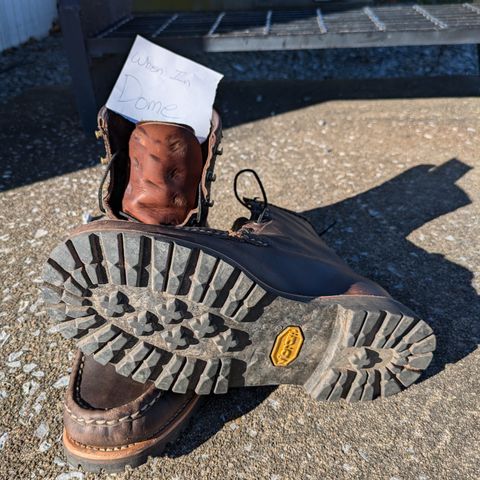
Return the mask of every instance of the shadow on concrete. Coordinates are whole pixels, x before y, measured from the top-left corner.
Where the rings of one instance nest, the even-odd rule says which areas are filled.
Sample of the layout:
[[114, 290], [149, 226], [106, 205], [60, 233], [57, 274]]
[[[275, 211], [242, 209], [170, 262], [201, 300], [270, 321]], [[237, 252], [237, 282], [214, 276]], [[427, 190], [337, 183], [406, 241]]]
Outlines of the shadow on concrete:
[[[329, 230], [323, 237], [328, 244], [358, 272], [376, 281], [389, 290], [393, 297], [410, 307], [433, 327], [437, 338], [437, 348], [433, 361], [421, 380], [431, 377], [444, 369], [447, 364], [457, 362], [476, 349], [480, 341], [480, 299], [472, 285], [473, 275], [467, 268], [448, 260], [444, 256], [426, 251], [408, 239], [410, 234], [424, 225], [471, 203], [467, 194], [455, 183], [472, 168], [456, 159], [452, 159], [439, 166], [421, 165], [412, 168], [377, 187], [335, 204], [302, 212], [314, 225], [319, 233], [336, 220], [335, 227]], [[195, 419], [187, 433], [168, 450], [167, 454], [174, 457], [187, 454], [209, 439], [228, 422], [247, 413], [260, 404], [273, 392], [274, 387], [235, 389], [225, 396], [211, 396]]]
[[[468, 269], [447, 259], [443, 255], [429, 252], [411, 241], [409, 235], [424, 225], [471, 203], [470, 197], [455, 183], [472, 168], [457, 159], [452, 159], [439, 166], [421, 165], [410, 169], [377, 187], [335, 204], [303, 212], [320, 232], [333, 221], [338, 222], [324, 237], [325, 241], [358, 272], [376, 281], [387, 289], [394, 298], [407, 305], [432, 326], [437, 337], [437, 348], [434, 358], [423, 379], [431, 377], [444, 369], [447, 364], [457, 362], [475, 350], [480, 342], [480, 298], [472, 285], [473, 273]], [[419, 243], [428, 243], [427, 232], [422, 240], [420, 231], [416, 237], [421, 238]], [[460, 237], [451, 240], [461, 243]], [[435, 244], [443, 241], [435, 237]]]
[[480, 92], [480, 78], [476, 76], [446, 76], [447, 77], [371, 79], [342, 79], [315, 81], [294, 81], [288, 80], [221, 83], [217, 97], [218, 108], [222, 116], [224, 127], [228, 128], [321, 103], [336, 100], [400, 99], [479, 96]]
[[191, 424], [178, 440], [165, 451], [165, 456], [176, 457], [187, 455], [197, 448], [224, 427], [225, 424], [234, 420], [248, 413], [266, 400], [277, 387], [252, 387], [250, 388], [234, 389], [223, 395], [210, 395], [195, 416]]
[[[102, 142], [95, 139], [94, 134], [86, 136], [81, 128], [73, 99], [67, 87], [54, 86], [33, 88], [0, 107], [0, 154], [2, 169], [0, 177], [0, 192], [96, 165], [100, 156], [105, 154]], [[452, 77], [431, 78], [304, 81], [226, 82], [220, 85], [216, 105], [222, 116], [224, 127], [228, 128], [320, 103], [338, 99], [421, 98], [448, 96], [462, 97], [479, 95], [480, 91], [480, 81], [478, 77]]]

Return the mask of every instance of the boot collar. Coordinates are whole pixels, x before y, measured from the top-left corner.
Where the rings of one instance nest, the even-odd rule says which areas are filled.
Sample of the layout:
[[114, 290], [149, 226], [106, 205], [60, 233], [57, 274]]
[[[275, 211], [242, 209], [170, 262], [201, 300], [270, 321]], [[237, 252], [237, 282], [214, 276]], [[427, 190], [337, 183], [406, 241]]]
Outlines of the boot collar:
[[[99, 192], [99, 209], [111, 219], [122, 219], [121, 212], [121, 203], [128, 180], [127, 172], [129, 159], [128, 152], [128, 142], [131, 134], [135, 127], [133, 123], [104, 106], [100, 109], [97, 119], [98, 123], [97, 138], [103, 138], [107, 157], [101, 158], [101, 163], [107, 165], [107, 168], [101, 182]], [[214, 205], [211, 196], [211, 184], [215, 179], [214, 169], [216, 156], [223, 154], [220, 144], [222, 136], [222, 126], [219, 114], [213, 109], [210, 132], [207, 138], [201, 145], [204, 159], [204, 165], [201, 180], [198, 189], [198, 198], [196, 207], [189, 212], [181, 226], [193, 226], [206, 224], [209, 208]], [[104, 193], [103, 186], [109, 176], [108, 187]], [[167, 122], [154, 122], [158, 123], [169, 123]]]

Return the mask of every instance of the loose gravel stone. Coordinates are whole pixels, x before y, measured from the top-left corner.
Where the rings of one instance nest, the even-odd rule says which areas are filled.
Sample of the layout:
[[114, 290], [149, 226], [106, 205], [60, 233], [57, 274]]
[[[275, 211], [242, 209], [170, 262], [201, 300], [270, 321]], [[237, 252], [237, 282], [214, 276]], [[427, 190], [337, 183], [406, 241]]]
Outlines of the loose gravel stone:
[[69, 381], [69, 376], [67, 375], [60, 377], [53, 385], [54, 388], [59, 389], [65, 388], [68, 385]]

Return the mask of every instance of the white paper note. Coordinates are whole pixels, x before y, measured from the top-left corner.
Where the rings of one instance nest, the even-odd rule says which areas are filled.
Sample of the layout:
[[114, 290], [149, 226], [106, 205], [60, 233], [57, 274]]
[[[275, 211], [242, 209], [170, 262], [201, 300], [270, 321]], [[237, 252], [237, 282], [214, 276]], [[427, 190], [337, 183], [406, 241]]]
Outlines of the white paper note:
[[128, 57], [106, 104], [108, 108], [134, 121], [155, 120], [191, 125], [199, 139], [204, 139], [209, 135], [211, 117], [217, 86], [223, 75], [161, 47], [137, 35]]

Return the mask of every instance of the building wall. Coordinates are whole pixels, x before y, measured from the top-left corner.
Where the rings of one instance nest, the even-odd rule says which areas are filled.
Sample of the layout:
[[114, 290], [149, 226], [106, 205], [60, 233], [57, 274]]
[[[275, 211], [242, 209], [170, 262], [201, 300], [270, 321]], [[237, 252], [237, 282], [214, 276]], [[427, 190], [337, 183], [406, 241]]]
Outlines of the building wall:
[[0, 51], [12, 47], [16, 46], [26, 41], [31, 37], [40, 38], [47, 35], [54, 19], [57, 17], [57, 13], [56, 0], [0, 0]]

